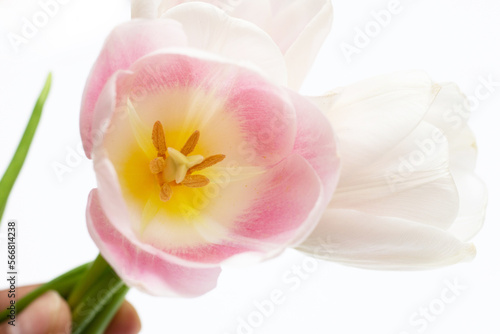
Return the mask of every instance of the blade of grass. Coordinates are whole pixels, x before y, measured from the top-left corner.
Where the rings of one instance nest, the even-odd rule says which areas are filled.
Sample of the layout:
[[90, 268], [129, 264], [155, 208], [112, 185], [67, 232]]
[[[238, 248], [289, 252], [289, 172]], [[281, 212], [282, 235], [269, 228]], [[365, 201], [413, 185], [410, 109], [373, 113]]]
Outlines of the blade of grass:
[[50, 73], [49, 73], [43, 88], [36, 103], [29, 121], [21, 140], [15, 153], [0, 182], [0, 224], [7, 202], [10, 193], [23, 165], [27, 155], [39, 122], [44, 105], [50, 90], [52, 77]]

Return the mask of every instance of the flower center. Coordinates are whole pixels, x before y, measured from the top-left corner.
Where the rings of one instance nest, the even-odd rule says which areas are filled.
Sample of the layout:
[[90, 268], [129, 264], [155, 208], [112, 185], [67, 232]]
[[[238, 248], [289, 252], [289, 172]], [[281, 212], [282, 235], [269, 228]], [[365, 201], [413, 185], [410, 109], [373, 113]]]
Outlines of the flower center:
[[160, 189], [160, 199], [164, 202], [169, 201], [173, 194], [173, 187], [178, 186], [184, 186], [192, 188], [202, 187], [207, 185], [211, 182], [206, 176], [197, 174], [193, 175], [194, 172], [198, 172], [214, 165], [225, 159], [225, 155], [220, 154], [211, 156], [206, 158], [200, 155], [189, 156], [195, 148], [198, 142], [200, 135], [200, 131], [195, 131], [188, 139], [180, 151], [171, 147], [167, 147], [163, 127], [159, 120], [154, 125], [152, 135], [153, 144], [157, 152], [157, 157], [150, 162], [150, 171], [156, 176]]

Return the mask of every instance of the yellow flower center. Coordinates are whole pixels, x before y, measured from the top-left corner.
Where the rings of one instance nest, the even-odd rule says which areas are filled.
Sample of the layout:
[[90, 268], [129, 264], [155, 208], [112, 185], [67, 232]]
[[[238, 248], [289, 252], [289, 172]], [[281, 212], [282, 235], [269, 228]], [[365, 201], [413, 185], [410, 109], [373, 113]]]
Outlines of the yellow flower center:
[[225, 155], [219, 154], [205, 158], [200, 155], [189, 156], [195, 148], [198, 142], [200, 135], [200, 131], [195, 131], [188, 139], [180, 151], [171, 147], [167, 147], [163, 127], [160, 121], [156, 121], [154, 125], [152, 135], [153, 144], [157, 152], [157, 157], [151, 161], [149, 167], [151, 172], [155, 175], [161, 190], [159, 195], [161, 200], [165, 202], [169, 201], [173, 194], [173, 187], [178, 186], [184, 186], [192, 188], [196, 188], [203, 187], [209, 184], [210, 180], [205, 176], [197, 174], [193, 176], [193, 172], [197, 172], [214, 165], [225, 159]]

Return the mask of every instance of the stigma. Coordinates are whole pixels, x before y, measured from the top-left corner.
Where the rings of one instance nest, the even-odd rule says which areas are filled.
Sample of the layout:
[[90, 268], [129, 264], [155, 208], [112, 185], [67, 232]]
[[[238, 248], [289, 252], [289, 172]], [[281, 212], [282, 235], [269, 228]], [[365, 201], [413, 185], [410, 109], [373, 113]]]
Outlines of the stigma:
[[157, 157], [150, 162], [149, 168], [151, 173], [155, 175], [160, 189], [160, 199], [164, 202], [169, 201], [173, 195], [173, 187], [180, 186], [184, 186], [192, 188], [204, 187], [211, 182], [206, 176], [192, 173], [199, 172], [220, 162], [225, 159], [225, 155], [221, 154], [214, 155], [206, 158], [200, 155], [190, 155], [195, 149], [200, 137], [200, 132], [196, 131], [190, 136], [184, 145], [180, 150], [171, 147], [167, 147], [163, 127], [160, 121], [156, 121], [154, 125], [152, 133], [152, 138], [153, 144], [157, 152]]

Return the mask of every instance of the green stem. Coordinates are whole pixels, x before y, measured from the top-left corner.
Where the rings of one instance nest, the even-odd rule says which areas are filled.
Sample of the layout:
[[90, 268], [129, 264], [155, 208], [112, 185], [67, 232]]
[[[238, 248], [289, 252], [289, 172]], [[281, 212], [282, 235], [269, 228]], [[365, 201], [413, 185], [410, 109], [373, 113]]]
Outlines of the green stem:
[[96, 316], [85, 330], [85, 334], [100, 334], [104, 333], [114, 316], [122, 304], [129, 289], [128, 287], [124, 285], [117, 291], [103, 308]]
[[[16, 302], [16, 313], [18, 314], [27, 306], [33, 301], [40, 296], [46, 292], [50, 290], [54, 290], [58, 292], [63, 298], [67, 297], [73, 288], [75, 284], [79, 281], [84, 272], [87, 270], [91, 263], [87, 263], [76, 268], [48, 282], [34, 290], [21, 299]], [[9, 310], [3, 310], [0, 314], [0, 321], [5, 321], [9, 314]]]
[[77, 304], [72, 310], [72, 333], [75, 334], [86, 333], [85, 328], [97, 317], [106, 316], [113, 317], [115, 314], [110, 312], [112, 311], [116, 312], [117, 308], [110, 310], [105, 310], [107, 305], [120, 290], [125, 286], [123, 282], [116, 274], [110, 266], [108, 265], [99, 277], [96, 276], [92, 277], [92, 282], [89, 282], [90, 287], [79, 300]]
[[102, 275], [105, 269], [109, 267], [108, 263], [104, 260], [100, 254], [99, 254], [90, 267], [80, 280], [75, 286], [68, 298], [68, 303], [71, 309], [73, 309], [81, 299], [84, 294], [88, 291], [92, 284], [94, 284], [96, 279]]
[[6, 206], [9, 195], [16, 180], [24, 163], [38, 125], [45, 102], [50, 90], [51, 82], [51, 74], [49, 73], [42, 91], [39, 96], [27, 126], [16, 151], [0, 182], [0, 223]]
[[[85, 333], [94, 334], [102, 334], [105, 330], [121, 305], [129, 289], [104, 259], [99, 255], [93, 263], [88, 263], [80, 266], [58, 277], [34, 290], [21, 299], [16, 302], [16, 313], [19, 313], [27, 306], [37, 298], [49, 290], [55, 290], [65, 299], [73, 298], [75, 305], [71, 307], [73, 320], [72, 329], [73, 334]], [[0, 313], [0, 321], [6, 321], [9, 314], [9, 310], [5, 310]]]

